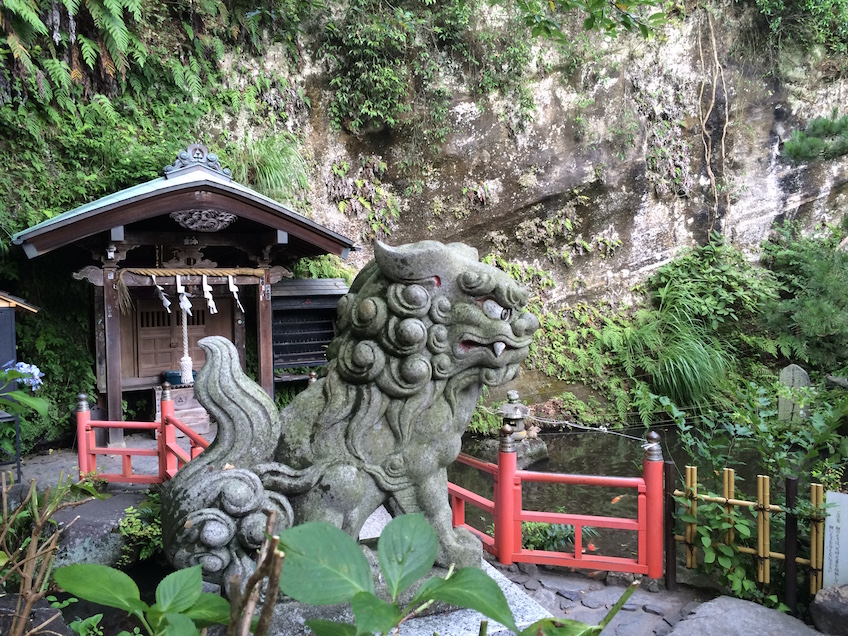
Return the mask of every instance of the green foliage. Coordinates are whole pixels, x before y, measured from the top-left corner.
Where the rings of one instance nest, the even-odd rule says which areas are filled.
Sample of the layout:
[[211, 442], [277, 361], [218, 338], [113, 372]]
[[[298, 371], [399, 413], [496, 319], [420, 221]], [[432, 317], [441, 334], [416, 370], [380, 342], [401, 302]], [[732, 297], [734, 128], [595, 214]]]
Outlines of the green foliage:
[[646, 424], [663, 409], [657, 398], [662, 395], [682, 407], [714, 401], [727, 392], [729, 374], [738, 367], [740, 353], [771, 351], [773, 341], [756, 335], [763, 304], [777, 298], [777, 281], [772, 275], [751, 266], [742, 254], [714, 235], [706, 245], [685, 252], [657, 271], [644, 285], [644, 304], [633, 307], [615, 307], [603, 301], [594, 306], [578, 305], [540, 315], [541, 329], [537, 332], [530, 354], [531, 364], [551, 376], [570, 381], [581, 381], [600, 391], [609, 401], [608, 421], [622, 422], [635, 407]]
[[257, 140], [246, 138], [237, 144], [231, 143], [226, 146], [223, 153], [227, 165], [231, 167], [233, 179], [241, 183], [249, 183], [253, 188], [271, 198], [296, 207], [297, 196], [308, 190], [307, 170], [305, 163], [298, 150], [298, 142], [291, 134], [284, 133], [279, 135], [265, 137]]
[[85, 619], [76, 619], [69, 624], [69, 626], [73, 632], [82, 636], [104, 636], [103, 626], [99, 624], [103, 617], [103, 614], [96, 614]]
[[356, 270], [352, 267], [348, 265], [337, 256], [330, 254], [313, 257], [302, 258], [297, 261], [292, 268], [292, 272], [295, 278], [306, 279], [339, 278], [344, 279], [347, 285], [350, 286], [356, 274]]
[[362, 238], [367, 241], [376, 238], [385, 238], [390, 235], [400, 212], [399, 203], [396, 197], [383, 185], [381, 180], [387, 169], [387, 164], [375, 155], [363, 159], [361, 165], [353, 176], [348, 176], [351, 168], [345, 161], [332, 167], [333, 175], [328, 184], [328, 191], [331, 199], [343, 214], [359, 219], [363, 222]]
[[411, 74], [405, 59], [414, 42], [416, 16], [400, 8], [394, 8], [381, 2], [373, 3], [367, 0], [353, 0], [348, 6], [345, 16], [338, 24], [334, 21], [328, 22], [326, 28], [328, 37], [323, 49], [324, 57], [335, 66], [331, 83], [333, 94], [329, 113], [333, 122], [354, 132], [374, 130], [398, 125], [402, 116], [411, 110], [408, 94], [408, 83]]
[[493, 405], [494, 408], [485, 406], [486, 397], [489, 391], [484, 387], [484, 391], [481, 395], [477, 405], [467, 428], [467, 430], [473, 434], [485, 436], [489, 436], [497, 434], [501, 429], [503, 422], [503, 417], [496, 412], [500, 404]]
[[89, 480], [78, 482], [61, 474], [55, 487], [48, 486], [43, 493], [37, 492], [35, 479], [31, 481], [28, 491], [16, 507], [10, 507], [10, 492], [13, 486], [7, 486], [6, 476], [3, 472], [0, 476], [0, 500], [2, 507], [0, 511], [0, 588], [18, 593], [19, 604], [8, 625], [8, 636], [23, 636], [31, 626], [29, 620], [31, 611], [37, 602], [46, 596], [60, 536], [64, 529], [55, 524], [53, 517], [58, 510], [90, 501], [91, 497], [83, 499], [87, 495], [99, 497]]
[[119, 531], [124, 539], [124, 543], [118, 565], [124, 567], [141, 560], [145, 560], [150, 558], [163, 550], [160, 497], [158, 492], [149, 492], [137, 508], [132, 506], [125, 509], [125, 515], [119, 522]]
[[[790, 394], [786, 397], [800, 401], [811, 414], [804, 421], [782, 422], [777, 418], [778, 385], [765, 387], [750, 383], [739, 390], [732, 410], [707, 413], [689, 420], [666, 398], [661, 399], [667, 413], [677, 424], [680, 440], [689, 457], [689, 462], [697, 467], [700, 480], [705, 483], [698, 490], [710, 494], [721, 490], [723, 468], [739, 469], [754, 464], [759, 472], [770, 475], [774, 483], [780, 484], [786, 476], [800, 476], [804, 488], [830, 466], [842, 465], [848, 455], [848, 438], [838, 432], [848, 414], [848, 397], [830, 403], [814, 392]], [[751, 513], [755, 510], [735, 507], [727, 508], [717, 503], [698, 502], [697, 519], [688, 514], [677, 514], [678, 522], [698, 522], [697, 546], [703, 549], [704, 557], [702, 567], [735, 595], [771, 606], [780, 606], [773, 587], [758, 586], [755, 581], [756, 561], [738, 550], [740, 546], [752, 547], [754, 522]], [[822, 513], [815, 510], [798, 510], [802, 538], [809, 540], [802, 528], [812, 515]], [[736, 499], [753, 499], [752, 486], [742, 483], [748, 494], [736, 491]], [[688, 505], [687, 498], [679, 498], [679, 504]], [[772, 502], [779, 504], [779, 493]], [[774, 522], [781, 523], [779, 516]]]
[[[703, 549], [704, 558], [702, 567], [707, 574], [716, 574], [719, 584], [730, 589], [734, 596], [762, 602], [764, 598], [757, 588], [755, 563], [749, 556], [739, 552], [738, 547], [747, 545], [755, 530], [756, 523], [751, 514], [751, 509], [736, 507], [727, 508], [715, 502], [698, 502], [697, 517], [687, 514], [678, 515], [678, 520], [685, 522], [698, 522], [696, 545]], [[677, 498], [679, 504], [686, 505], [689, 501], [684, 497]], [[710, 492], [709, 496], [717, 497], [721, 496]], [[773, 604], [778, 604], [776, 595]]]
[[[594, 251], [592, 244], [584, 240], [580, 232], [581, 222], [577, 212], [577, 206], [583, 206], [589, 202], [589, 198], [576, 188], [572, 193], [574, 197], [553, 214], [545, 218], [534, 217], [521, 222], [515, 230], [515, 237], [520, 243], [537, 246], [553, 263], [562, 263], [569, 267], [573, 265], [574, 258]], [[599, 236], [594, 239], [595, 246], [602, 258], [613, 255], [615, 251], [621, 244], [620, 240]]]
[[[569, 524], [553, 524], [541, 522], [522, 522], [522, 548], [530, 550], [561, 551], [566, 551], [569, 546], [573, 546], [575, 534], [574, 526]], [[582, 527], [582, 535], [584, 539], [598, 536], [597, 530], [590, 527]], [[564, 512], [561, 508], [558, 512]]]
[[[150, 606], [141, 600], [138, 588], [131, 578], [119, 570], [96, 564], [78, 564], [57, 569], [54, 576], [57, 584], [69, 593], [92, 602], [126, 611], [129, 615], [137, 617], [150, 636], [178, 633], [187, 635], [200, 634], [199, 630], [212, 625], [229, 623], [230, 609], [228, 602], [218, 595], [202, 592], [201, 566], [180, 570], [166, 576], [158, 585], [155, 592], [156, 602]], [[119, 636], [129, 636], [128, 632], [123, 632]]]
[[777, 333], [777, 350], [785, 358], [802, 360], [823, 371], [830, 371], [841, 368], [848, 354], [848, 253], [837, 248], [846, 235], [846, 229], [835, 226], [827, 226], [818, 237], [806, 237], [801, 234], [800, 225], [789, 223], [775, 229], [771, 240], [763, 244], [763, 260], [780, 284], [780, 297], [771, 301], [764, 307], [763, 316], [765, 324]]
[[848, 154], [848, 115], [838, 117], [838, 110], [834, 109], [830, 117], [813, 118], [808, 124], [805, 130], [798, 130], [794, 131], [791, 138], [783, 145], [783, 154], [796, 162], [808, 161], [818, 159], [834, 159]]
[[845, 54], [848, 50], [848, 0], [753, 0], [766, 24], [772, 44], [777, 47], [787, 43], [798, 45], [806, 48], [813, 44], [824, 45], [832, 54]]
[[45, 383], [39, 390], [39, 396], [48, 403], [46, 414], [22, 414], [21, 419], [21, 452], [29, 452], [36, 444], [55, 440], [71, 433], [74, 425], [73, 414], [78, 393], [95, 394], [94, 357], [90, 349], [89, 334], [91, 330], [88, 306], [89, 300], [87, 284], [76, 282], [50, 286], [52, 257], [34, 265], [20, 293], [42, 308], [37, 315], [21, 315], [16, 322], [18, 356], [35, 361], [45, 372]]
[[614, 2], [610, 0], [551, 0], [547, 2], [540, 0], [515, 0], [526, 26], [530, 28], [533, 36], [549, 37], [564, 43], [570, 38], [563, 30], [560, 22], [562, 14], [578, 9], [584, 14], [583, 28], [587, 30], [596, 29], [608, 35], [615, 35], [619, 30], [632, 31], [637, 30], [645, 37], [649, 37], [655, 28], [665, 22], [665, 12], [657, 11], [648, 15], [646, 10], [657, 7], [662, 7], [664, 3], [659, 0], [640, 0], [630, 3]]

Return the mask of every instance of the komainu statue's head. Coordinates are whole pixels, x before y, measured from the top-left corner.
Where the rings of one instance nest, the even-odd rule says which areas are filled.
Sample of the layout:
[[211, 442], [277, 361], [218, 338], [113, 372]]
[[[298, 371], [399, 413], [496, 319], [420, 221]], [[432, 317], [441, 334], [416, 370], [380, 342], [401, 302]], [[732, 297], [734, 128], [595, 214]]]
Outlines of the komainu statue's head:
[[527, 300], [527, 292], [505, 273], [479, 261], [476, 250], [460, 243], [444, 244], [434, 241], [425, 241], [395, 248], [376, 242], [374, 260], [362, 270], [339, 305], [338, 336], [329, 347], [328, 356], [340, 377], [350, 384], [376, 383], [383, 392], [393, 398], [405, 398], [418, 393], [429, 383], [496, 385], [509, 381], [516, 375], [539, 323], [535, 316], [523, 310]]

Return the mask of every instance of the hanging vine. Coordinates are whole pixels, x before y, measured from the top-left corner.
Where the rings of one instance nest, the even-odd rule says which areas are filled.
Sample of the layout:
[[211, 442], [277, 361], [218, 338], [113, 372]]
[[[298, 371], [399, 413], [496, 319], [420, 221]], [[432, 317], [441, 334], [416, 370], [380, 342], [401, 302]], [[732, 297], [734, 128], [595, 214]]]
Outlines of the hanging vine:
[[[725, 234], [726, 220], [730, 210], [731, 201], [726, 172], [726, 139], [729, 122], [729, 99], [722, 65], [719, 63], [713, 20], [709, 9], [701, 5], [698, 12], [698, 45], [702, 79], [700, 89], [698, 103], [700, 128], [704, 151], [705, 168], [709, 179], [713, 200], [710, 229]], [[713, 161], [714, 143], [709, 121], [716, 106], [716, 99], [719, 81], [724, 95], [724, 107], [722, 131], [720, 145], [720, 170], [718, 178], [713, 169]], [[710, 47], [712, 55], [712, 63], [708, 72], [704, 49], [704, 41], [702, 25], [702, 15], [706, 15], [709, 31]], [[720, 214], [719, 177], [722, 182], [721, 186], [725, 196], [725, 206], [723, 214]], [[709, 101], [705, 109], [704, 96], [709, 82]], [[718, 222], [720, 227], [715, 227]]]

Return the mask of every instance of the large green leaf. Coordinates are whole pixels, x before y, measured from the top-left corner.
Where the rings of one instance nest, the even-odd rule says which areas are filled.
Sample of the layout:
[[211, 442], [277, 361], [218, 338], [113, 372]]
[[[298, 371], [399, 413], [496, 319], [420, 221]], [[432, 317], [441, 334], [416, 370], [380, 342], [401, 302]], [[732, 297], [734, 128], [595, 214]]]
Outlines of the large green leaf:
[[517, 632], [513, 616], [503, 593], [495, 581], [481, 570], [469, 567], [461, 569], [448, 579], [430, 578], [418, 591], [412, 603], [413, 606], [422, 601], [431, 600], [438, 600], [461, 607], [475, 610], [492, 619], [497, 621], [513, 631]]
[[138, 588], [133, 580], [126, 574], [113, 568], [97, 564], [77, 564], [56, 569], [54, 577], [57, 584], [70, 594], [98, 604], [125, 610], [129, 613], [137, 615], [149, 608], [141, 601]]
[[570, 619], [546, 618], [538, 621], [521, 632], [519, 636], [593, 636], [601, 633], [602, 629], [600, 626], [594, 626]]
[[200, 632], [190, 618], [180, 613], [168, 613], [164, 615], [165, 627], [163, 631], [157, 631], [157, 636], [200, 636]]
[[385, 634], [401, 620], [403, 614], [396, 605], [388, 603], [367, 592], [360, 592], [353, 597], [351, 605], [356, 621], [356, 626], [359, 632]]
[[22, 390], [12, 390], [0, 396], [0, 408], [7, 411], [15, 413], [23, 414], [29, 409], [36, 411], [41, 417], [46, 417], [48, 413], [48, 403], [42, 398], [36, 397]]
[[230, 619], [230, 605], [227, 600], [215, 594], [207, 593], [203, 593], [193, 605], [182, 613], [192, 619], [195, 624], [200, 628], [207, 627], [216, 624], [227, 624]]
[[384, 528], [378, 543], [378, 557], [385, 579], [393, 600], [413, 583], [421, 578], [433, 567], [438, 551], [438, 538], [434, 530], [424, 518], [423, 513], [403, 515], [394, 519]]
[[374, 592], [370, 568], [358, 544], [342, 530], [324, 522], [311, 522], [290, 528], [280, 535], [280, 544], [286, 553], [280, 580], [280, 589], [287, 595], [299, 601], [313, 605], [322, 605], [349, 602], [357, 592]]
[[159, 610], [163, 613], [179, 613], [193, 606], [200, 597], [202, 590], [202, 581], [201, 566], [197, 565], [193, 567], [179, 570], [168, 575], [160, 582], [155, 591], [156, 601]]
[[357, 630], [355, 626], [347, 624], [337, 623], [332, 621], [320, 619], [312, 619], [306, 621], [306, 625], [311, 629], [316, 636], [356, 636]]

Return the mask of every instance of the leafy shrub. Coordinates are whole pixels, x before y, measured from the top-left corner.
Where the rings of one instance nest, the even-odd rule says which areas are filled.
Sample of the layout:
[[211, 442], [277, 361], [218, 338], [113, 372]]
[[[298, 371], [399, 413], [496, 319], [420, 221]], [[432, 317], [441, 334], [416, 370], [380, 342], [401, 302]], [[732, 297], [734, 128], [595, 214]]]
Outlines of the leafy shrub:
[[[539, 522], [522, 522], [522, 548], [530, 550], [559, 551], [565, 551], [574, 544], [575, 533], [574, 526], [569, 524], [554, 524]], [[583, 527], [582, 534], [583, 539], [598, 536], [598, 531], [590, 527]]]
[[304, 279], [339, 278], [343, 278], [348, 286], [351, 284], [356, 274], [355, 269], [344, 263], [339, 257], [330, 254], [313, 257], [300, 258], [294, 265], [292, 269], [295, 278]]
[[766, 325], [777, 333], [777, 349], [785, 358], [802, 360], [824, 371], [832, 371], [844, 366], [848, 350], [848, 253], [837, 248], [846, 235], [845, 227], [827, 226], [819, 237], [804, 237], [797, 223], [788, 223], [783, 226], [775, 228], [772, 239], [763, 244], [763, 260], [780, 283], [780, 297], [766, 304], [762, 315]]
[[753, 0], [756, 6], [766, 23], [770, 38], [776, 47], [787, 42], [807, 47], [811, 44], [824, 45], [833, 54], [845, 54], [848, 50], [848, 0]]
[[118, 566], [126, 566], [138, 561], [147, 560], [163, 550], [160, 497], [158, 492], [150, 492], [136, 509], [133, 505], [125, 509], [125, 515], [119, 522], [119, 531], [125, 542], [118, 562]]
[[800, 162], [818, 159], [834, 159], [848, 154], [848, 115], [838, 117], [838, 112], [835, 108], [830, 117], [824, 117], [812, 119], [804, 131], [798, 130], [794, 131], [791, 138], [783, 145], [783, 153], [794, 161]]

